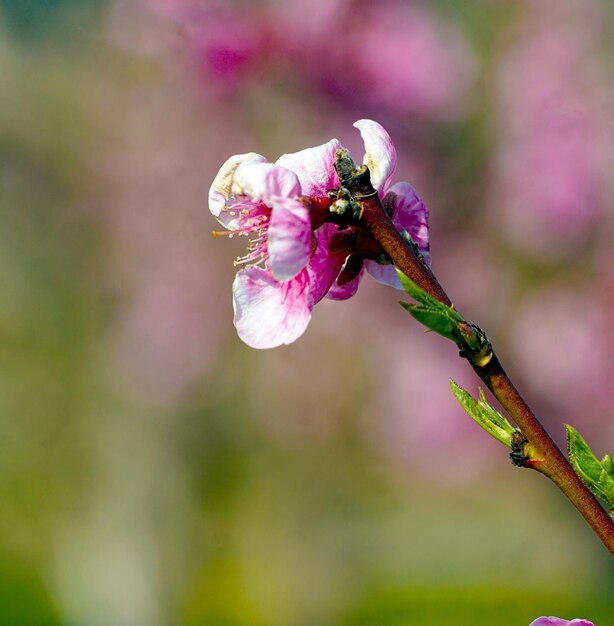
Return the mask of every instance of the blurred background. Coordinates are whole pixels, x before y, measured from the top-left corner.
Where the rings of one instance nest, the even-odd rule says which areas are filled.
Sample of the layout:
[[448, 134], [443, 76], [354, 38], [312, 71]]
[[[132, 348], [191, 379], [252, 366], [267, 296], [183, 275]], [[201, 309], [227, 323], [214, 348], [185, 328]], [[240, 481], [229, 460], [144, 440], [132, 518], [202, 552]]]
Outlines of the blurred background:
[[232, 323], [231, 286], [235, 243], [209, 237], [216, 225], [207, 208], [207, 190], [221, 163], [233, 154], [254, 150], [271, 158], [337, 137], [361, 159], [361, 141], [351, 122], [371, 116], [389, 129], [400, 155], [395, 180], [410, 180], [430, 207], [433, 268], [461, 311], [487, 330], [510, 374], [562, 446], [564, 421], [574, 424], [600, 455], [614, 451], [614, 422], [611, 404], [614, 355], [613, 2], [604, 0], [363, 1], [359, 0], [0, 0], [0, 336], [0, 624], [14, 626], [287, 626], [526, 625], [538, 615], [583, 616], [602, 626], [614, 625], [614, 567], [604, 548], [554, 486], [536, 474], [513, 468], [504, 449], [460, 411], [447, 385], [451, 377], [475, 394], [478, 381], [443, 338], [425, 333], [398, 305], [399, 294], [366, 278], [352, 301], [319, 303], [307, 332], [294, 346], [256, 352], [237, 340]]

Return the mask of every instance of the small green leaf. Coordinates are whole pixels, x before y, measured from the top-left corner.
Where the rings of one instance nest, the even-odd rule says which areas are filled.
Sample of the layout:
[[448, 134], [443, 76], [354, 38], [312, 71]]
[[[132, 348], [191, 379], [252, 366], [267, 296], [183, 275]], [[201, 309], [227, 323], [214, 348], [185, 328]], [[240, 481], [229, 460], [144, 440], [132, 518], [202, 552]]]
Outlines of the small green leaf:
[[440, 302], [428, 294], [421, 288], [398, 269], [397, 273], [400, 279], [402, 285], [407, 294], [421, 304], [416, 305], [404, 302], [399, 302], [412, 316], [432, 330], [441, 334], [458, 343], [459, 339], [457, 328], [461, 325], [466, 324], [461, 315], [451, 307], [445, 305]]
[[496, 439], [508, 447], [512, 449], [512, 434], [516, 431], [512, 425], [493, 407], [487, 402], [482, 390], [480, 388], [480, 400], [476, 401], [468, 392], [451, 380], [450, 383], [452, 390], [457, 399], [466, 412], [487, 432]]
[[607, 453], [602, 461], [598, 460], [578, 431], [566, 424], [569, 461], [576, 473], [592, 493], [610, 506], [614, 508], [614, 469], [611, 456]]
[[396, 270], [405, 292], [421, 304], [413, 304], [405, 302], [399, 302], [414, 318], [431, 330], [455, 342], [460, 349], [460, 355], [481, 367], [487, 365], [493, 355], [491, 346], [485, 334], [477, 327], [465, 321], [463, 317], [451, 306], [445, 305], [428, 294], [398, 269]]
[[479, 388], [479, 397], [478, 404], [482, 410], [486, 413], [491, 421], [496, 425], [510, 434], [515, 431], [515, 430], [503, 415], [501, 414], [487, 402], [483, 389]]
[[444, 311], [438, 310], [421, 305], [415, 305], [404, 302], [399, 302], [416, 320], [420, 322], [428, 328], [456, 342], [456, 336], [455, 331], [457, 327], [457, 322], [453, 319]]

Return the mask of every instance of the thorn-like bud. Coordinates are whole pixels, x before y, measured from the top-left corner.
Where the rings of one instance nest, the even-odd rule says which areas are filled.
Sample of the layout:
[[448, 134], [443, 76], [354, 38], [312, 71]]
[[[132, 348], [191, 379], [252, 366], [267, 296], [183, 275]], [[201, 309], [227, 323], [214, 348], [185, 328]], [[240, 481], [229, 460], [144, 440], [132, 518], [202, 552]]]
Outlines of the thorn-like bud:
[[332, 203], [329, 210], [333, 213], [340, 215], [344, 214], [349, 207], [351, 203], [347, 200], [343, 199], [339, 199]]
[[336, 150], [334, 166], [342, 183], [351, 179], [358, 169], [348, 150], [344, 148]]
[[347, 188], [354, 199], [357, 200], [368, 197], [377, 193], [371, 184], [369, 168], [365, 165], [358, 166], [351, 157], [347, 149], [341, 148], [335, 152], [335, 161], [334, 166], [343, 187]]

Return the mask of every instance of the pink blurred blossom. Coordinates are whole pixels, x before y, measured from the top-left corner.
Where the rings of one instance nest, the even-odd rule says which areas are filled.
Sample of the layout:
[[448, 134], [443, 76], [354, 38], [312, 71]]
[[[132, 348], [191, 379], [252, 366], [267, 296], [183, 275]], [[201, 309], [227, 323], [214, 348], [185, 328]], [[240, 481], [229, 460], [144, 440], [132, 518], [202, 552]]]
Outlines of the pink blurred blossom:
[[118, 318], [115, 330], [118, 362], [139, 390], [146, 391], [149, 399], [158, 402], [178, 398], [207, 366], [218, 341], [209, 316], [213, 313], [214, 289], [209, 280], [203, 280], [202, 265], [204, 260], [201, 255], [184, 250], [175, 252], [175, 258], [166, 256], [163, 262], [152, 264], [151, 268], [142, 276], [138, 286]]
[[373, 414], [377, 416], [372, 425], [375, 440], [385, 449], [385, 453], [433, 480], [451, 484], [469, 483], [476, 478], [500, 451], [497, 442], [488, 438], [463, 411], [450, 390], [449, 382], [451, 378], [476, 396], [479, 382], [458, 356], [458, 350], [448, 341], [431, 333], [424, 333], [417, 327], [406, 328], [411, 321], [403, 317], [403, 326], [388, 335], [384, 353], [385, 367], [380, 368], [380, 402], [373, 410]]
[[396, 0], [368, 3], [361, 0], [299, 0], [291, 2], [272, 0], [255, 3], [185, 0], [139, 0], [178, 25], [190, 56], [197, 66], [203, 86], [212, 93], [265, 83], [281, 73], [307, 82], [311, 89], [316, 88], [357, 108], [367, 107], [380, 115], [385, 112], [395, 115], [415, 115], [438, 120], [456, 118], [465, 111], [476, 72], [475, 56], [468, 40], [460, 30], [423, 6]]
[[[297, 69], [330, 94], [356, 106], [367, 106], [381, 114], [385, 111], [401, 115], [411, 114], [436, 119], [450, 119], [463, 113], [475, 74], [475, 57], [468, 41], [461, 31], [424, 7], [396, 0], [371, 3], [354, 0], [332, 2], [304, 2], [278, 3], [278, 39], [287, 51]], [[300, 38], [296, 33], [296, 23], [302, 24]]]
[[[605, 76], [600, 69], [598, 56], [601, 26], [591, 18], [601, 7], [599, 0], [578, 3], [574, 0], [555, 2], [527, 2], [527, 14], [518, 40], [502, 61], [499, 80], [499, 154], [496, 166], [496, 180], [490, 203], [502, 223], [506, 239], [516, 248], [545, 256], [560, 254], [584, 241], [604, 209], [604, 187], [608, 176], [607, 147], [608, 125], [604, 96]], [[585, 10], [589, 3], [594, 11]]]
[[465, 111], [468, 96], [475, 77], [476, 63], [470, 44], [458, 28], [431, 13], [424, 5], [394, 1], [359, 4], [355, 9], [353, 27], [347, 29], [346, 52], [349, 63], [346, 68], [337, 67], [339, 81], [342, 86], [347, 74], [348, 81], [345, 87], [351, 95], [356, 89], [362, 98], [367, 98], [373, 107], [382, 107], [398, 114], [409, 113], [436, 119], [447, 119], [457, 117]]
[[541, 617], [533, 621], [529, 626], [595, 626], [595, 624], [587, 620], [577, 618], [570, 621], [556, 617], [551, 616], [549, 617]]
[[438, 279], [442, 285], [448, 285], [455, 305], [465, 316], [492, 332], [514, 307], [512, 300], [512, 284], [510, 268], [503, 263], [494, 253], [490, 245], [476, 245], [475, 235], [454, 232], [454, 236], [438, 243], [442, 253], [436, 255]]
[[224, 136], [217, 137], [203, 116], [202, 102], [184, 90], [171, 88], [165, 83], [149, 86], [109, 83], [108, 76], [96, 98], [99, 113], [109, 119], [109, 144], [97, 157], [96, 166], [102, 181], [97, 208], [106, 233], [105, 288], [111, 295], [115, 313], [109, 332], [111, 351], [109, 358], [116, 384], [149, 402], [162, 405], [180, 401], [207, 370], [224, 336], [222, 324], [225, 300], [226, 266], [211, 253], [210, 225], [203, 219], [202, 204], [207, 194], [209, 176], [214, 174], [214, 160], [228, 140], [236, 141], [237, 125], [220, 121], [215, 130]]
[[199, 77], [201, 86], [211, 96], [230, 94], [247, 85], [254, 85], [259, 82], [260, 70], [269, 64], [270, 56], [275, 48], [268, 22], [265, 3], [251, 3], [247, 6], [234, 2], [224, 2], [217, 0], [139, 0], [143, 6], [157, 13], [175, 25], [178, 37], [184, 44], [183, 48], [188, 61], [193, 65]]
[[510, 328], [510, 348], [512, 359], [527, 385], [541, 397], [542, 403], [556, 410], [558, 414], [566, 419], [575, 419], [580, 416], [607, 414], [608, 399], [607, 391], [611, 386], [607, 377], [609, 356], [607, 342], [603, 342], [603, 332], [606, 321], [595, 293], [556, 289], [538, 291], [518, 307], [517, 316]]
[[205, 87], [209, 81], [216, 83], [216, 87], [237, 88], [242, 82], [256, 83], [259, 78], [259, 70], [266, 61], [271, 48], [270, 36], [265, 23], [260, 16], [247, 15], [241, 10], [232, 11], [227, 9], [217, 14], [209, 15], [195, 29], [192, 46], [195, 59]]

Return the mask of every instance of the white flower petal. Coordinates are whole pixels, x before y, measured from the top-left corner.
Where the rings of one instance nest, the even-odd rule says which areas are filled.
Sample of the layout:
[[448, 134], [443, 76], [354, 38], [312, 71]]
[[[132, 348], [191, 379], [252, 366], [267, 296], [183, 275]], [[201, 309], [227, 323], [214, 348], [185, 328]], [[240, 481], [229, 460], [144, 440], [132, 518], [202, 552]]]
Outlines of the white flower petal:
[[211, 212], [215, 217], [219, 217], [227, 202], [233, 195], [233, 186], [236, 173], [240, 165], [251, 163], [266, 163], [267, 159], [261, 155], [254, 152], [232, 156], [221, 167], [210, 188], [209, 195], [209, 208]]
[[365, 147], [365, 155], [362, 163], [367, 165], [370, 171], [372, 185], [380, 194], [384, 193], [390, 183], [396, 167], [397, 161], [397, 155], [396, 150], [391, 138], [383, 127], [378, 123], [372, 120], [362, 119], [352, 124], [360, 131]]
[[282, 155], [275, 163], [294, 171], [300, 180], [302, 194], [308, 196], [326, 196], [328, 190], [339, 187], [339, 181], [334, 167], [335, 153], [342, 146], [337, 139], [332, 139], [328, 143], [312, 148], [305, 149], [298, 152]]
[[277, 164], [257, 162], [258, 163], [246, 163], [237, 168], [233, 180], [232, 191], [234, 196], [245, 196], [251, 199], [266, 201], [272, 197], [295, 198], [301, 195], [300, 183], [295, 173], [288, 169]]

